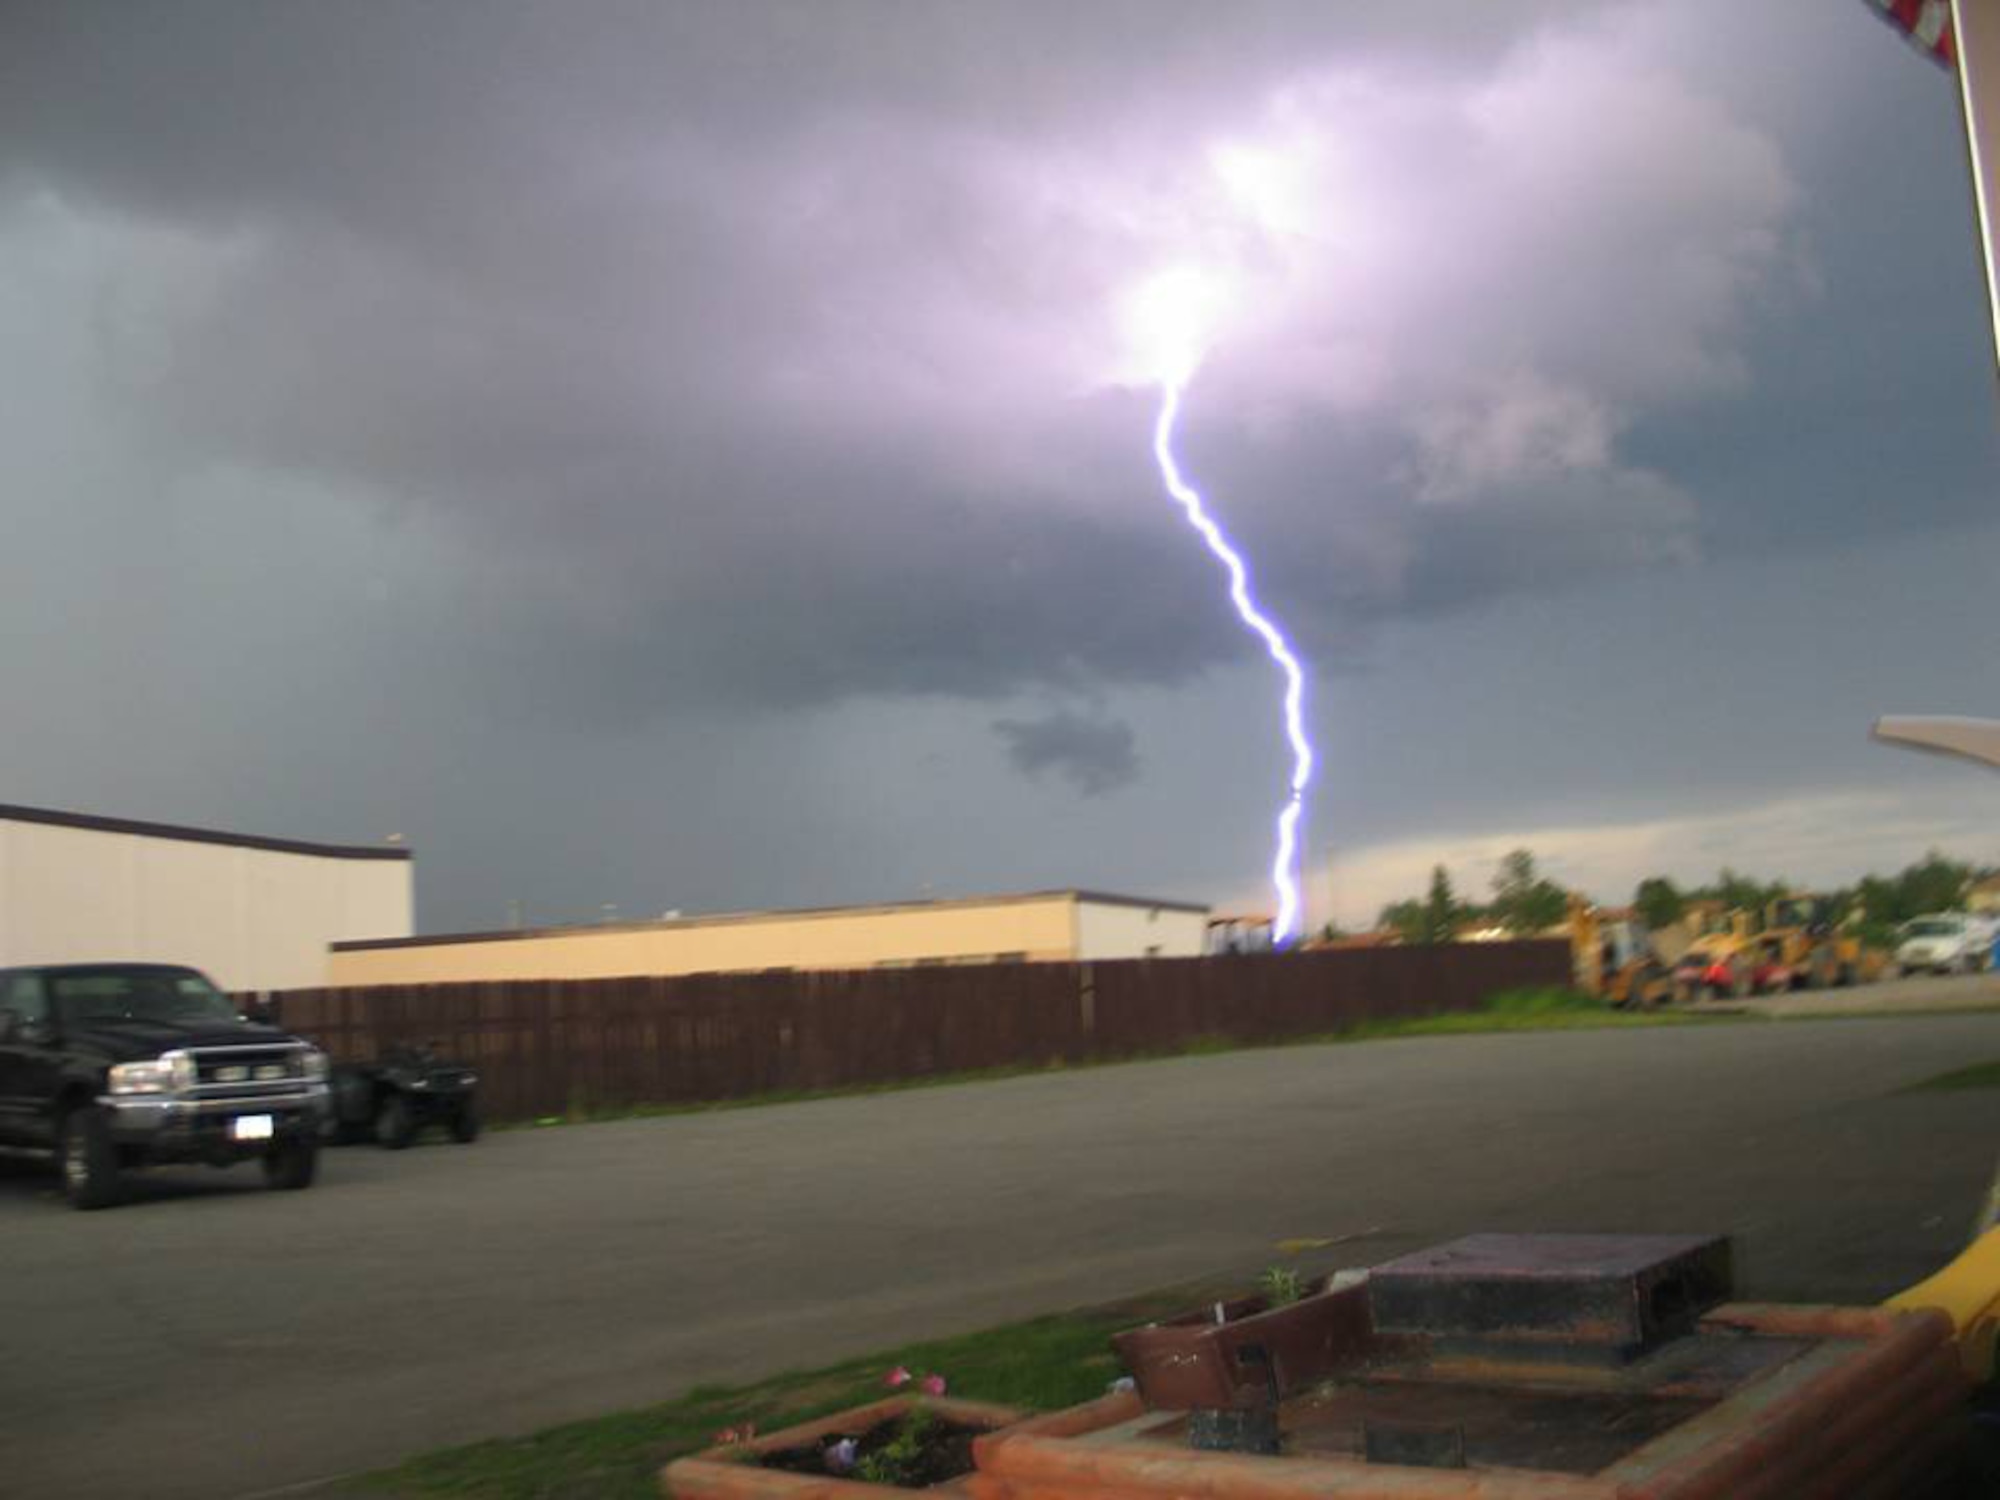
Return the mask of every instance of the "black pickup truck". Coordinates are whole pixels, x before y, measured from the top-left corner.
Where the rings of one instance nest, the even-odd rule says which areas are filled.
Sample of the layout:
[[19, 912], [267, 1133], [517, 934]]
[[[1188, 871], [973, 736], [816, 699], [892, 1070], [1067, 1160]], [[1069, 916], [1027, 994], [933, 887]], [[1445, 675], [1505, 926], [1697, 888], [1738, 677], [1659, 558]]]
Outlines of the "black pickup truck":
[[303, 1189], [314, 1181], [321, 1128], [328, 1112], [327, 1059], [317, 1048], [276, 1028], [243, 1018], [233, 1003], [199, 972], [176, 965], [105, 963], [0, 969], [0, 1150], [58, 1162], [66, 1195], [75, 1207], [92, 1210], [118, 1201], [122, 1171], [152, 1164], [197, 1162], [221, 1167], [258, 1159], [272, 1188]]

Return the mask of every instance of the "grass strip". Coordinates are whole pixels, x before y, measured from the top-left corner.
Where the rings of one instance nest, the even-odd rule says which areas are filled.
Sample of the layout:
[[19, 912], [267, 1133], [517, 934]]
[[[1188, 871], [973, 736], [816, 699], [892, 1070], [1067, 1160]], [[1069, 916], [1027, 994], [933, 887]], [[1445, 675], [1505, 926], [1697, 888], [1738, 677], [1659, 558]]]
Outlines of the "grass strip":
[[783, 1375], [749, 1385], [698, 1387], [676, 1401], [562, 1425], [523, 1438], [492, 1440], [424, 1455], [398, 1467], [357, 1477], [335, 1491], [359, 1500], [658, 1500], [658, 1470], [671, 1459], [709, 1447], [721, 1429], [750, 1422], [766, 1433], [883, 1396], [883, 1375], [895, 1366], [945, 1375], [951, 1395], [1041, 1410], [1059, 1409], [1101, 1395], [1120, 1372], [1108, 1341], [1112, 1333], [1193, 1306], [1217, 1288], [1183, 1288], [1114, 1304], [1029, 1320], [969, 1335], [904, 1346], [822, 1368]]
[[2000, 1088], [2000, 1062], [1989, 1062], [1970, 1066], [1942, 1074], [1908, 1086], [1904, 1092], [1956, 1091]]

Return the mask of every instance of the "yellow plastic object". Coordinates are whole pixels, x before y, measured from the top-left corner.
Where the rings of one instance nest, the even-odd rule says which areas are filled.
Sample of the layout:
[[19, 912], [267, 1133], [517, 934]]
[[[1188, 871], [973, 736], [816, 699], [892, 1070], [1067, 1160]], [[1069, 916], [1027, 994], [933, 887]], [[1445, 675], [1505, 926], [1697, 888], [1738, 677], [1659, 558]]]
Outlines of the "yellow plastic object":
[[1964, 1369], [1976, 1382], [1991, 1380], [1995, 1367], [1996, 1340], [2000, 1340], [2000, 1227], [1983, 1232], [1957, 1259], [1933, 1276], [1887, 1300], [1885, 1306], [1901, 1310], [1937, 1307], [1952, 1319]]

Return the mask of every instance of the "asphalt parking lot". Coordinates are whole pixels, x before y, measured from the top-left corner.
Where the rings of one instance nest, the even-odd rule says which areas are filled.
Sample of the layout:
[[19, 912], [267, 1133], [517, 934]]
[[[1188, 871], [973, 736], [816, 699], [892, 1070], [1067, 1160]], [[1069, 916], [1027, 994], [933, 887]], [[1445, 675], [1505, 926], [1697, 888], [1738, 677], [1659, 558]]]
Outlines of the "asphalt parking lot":
[[127, 1207], [88, 1216], [63, 1209], [49, 1180], [10, 1169], [0, 1180], [0, 1495], [242, 1497], [383, 1464], [416, 1451], [663, 1399], [693, 1384], [754, 1376], [1230, 1269], [1253, 1273], [1287, 1236], [1341, 1237], [1337, 1256], [1358, 1265], [1473, 1229], [1725, 1230], [1738, 1236], [1742, 1293], [1791, 1300], [1872, 1301], [1925, 1274], [1963, 1243], [2000, 1153], [2000, 1091], [1906, 1093], [1906, 1084], [2000, 1054], [2000, 1013], [1429, 1039], [1239, 1053], [931, 1090], [553, 1130], [500, 1132], [468, 1148], [438, 1141], [397, 1155], [361, 1146], [330, 1153], [311, 1193], [267, 1194], [254, 1171], [159, 1173]]

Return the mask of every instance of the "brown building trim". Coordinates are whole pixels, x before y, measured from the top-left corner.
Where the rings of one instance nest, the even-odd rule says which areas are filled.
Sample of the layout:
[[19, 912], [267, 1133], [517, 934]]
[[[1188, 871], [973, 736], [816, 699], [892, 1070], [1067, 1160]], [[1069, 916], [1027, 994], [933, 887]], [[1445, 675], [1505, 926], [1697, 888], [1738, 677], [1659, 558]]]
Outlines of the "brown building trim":
[[[1038, 899], [1049, 896], [1071, 896], [1083, 903], [1145, 909], [1155, 909], [1207, 916], [1211, 914], [1212, 908], [1204, 904], [1142, 897], [1087, 890], [1070, 890], [1041, 893], [1027, 899]], [[971, 904], [982, 904], [976, 901]]]
[[100, 832], [336, 859], [409, 861], [413, 852], [406, 847], [330, 845], [55, 810], [0, 804], [0, 822], [11, 821]]
[[1084, 903], [1207, 915], [1211, 908], [1197, 904], [1077, 890], [1055, 890], [1038, 892], [894, 902], [853, 906], [724, 913], [675, 919], [423, 935], [401, 938], [335, 941], [328, 946], [334, 952], [344, 952], [526, 940], [788, 921], [830, 919], [895, 913], [1036, 903], [1067, 899]]

